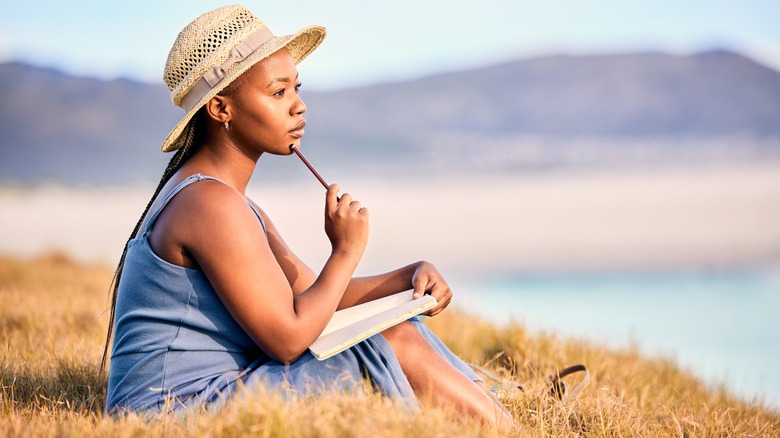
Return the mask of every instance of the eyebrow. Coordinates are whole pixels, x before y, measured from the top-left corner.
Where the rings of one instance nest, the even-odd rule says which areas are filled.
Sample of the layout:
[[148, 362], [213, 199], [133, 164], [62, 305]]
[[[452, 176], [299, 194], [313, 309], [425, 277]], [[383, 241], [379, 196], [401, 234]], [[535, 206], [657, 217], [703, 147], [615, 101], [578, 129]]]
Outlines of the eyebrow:
[[[276, 82], [286, 82], [284, 83], [290, 82], [290, 78], [288, 77], [279, 77], [271, 80], [266, 86], [266, 88], [267, 88], [271, 86]], [[297, 80], [299, 76], [299, 73], [297, 73], [295, 79]]]

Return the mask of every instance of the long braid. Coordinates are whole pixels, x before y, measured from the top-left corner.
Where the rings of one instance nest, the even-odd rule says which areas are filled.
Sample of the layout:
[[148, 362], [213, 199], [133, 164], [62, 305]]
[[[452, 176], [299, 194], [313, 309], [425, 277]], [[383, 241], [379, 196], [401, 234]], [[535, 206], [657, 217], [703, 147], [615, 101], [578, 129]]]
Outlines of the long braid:
[[185, 140], [182, 147], [177, 150], [169, 162], [154, 193], [147, 205], [143, 213], [137, 222], [128, 240], [125, 245], [119, 262], [109, 287], [111, 295], [110, 315], [104, 349], [102, 357], [98, 376], [102, 376], [106, 364], [110, 342], [112, 337], [118, 288], [122, 273], [128, 248], [129, 242], [135, 238], [144, 220], [152, 205], [162, 189], [181, 166], [190, 158], [197, 148], [201, 141], [204, 131], [202, 128], [202, 115], [199, 113], [194, 116], [194, 121], [185, 128]]

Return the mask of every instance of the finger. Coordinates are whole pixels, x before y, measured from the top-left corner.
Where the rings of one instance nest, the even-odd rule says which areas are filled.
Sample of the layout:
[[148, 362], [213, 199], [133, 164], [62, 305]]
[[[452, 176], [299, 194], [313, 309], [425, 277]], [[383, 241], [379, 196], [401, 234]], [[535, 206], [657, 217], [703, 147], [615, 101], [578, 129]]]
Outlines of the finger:
[[440, 280], [429, 279], [429, 283], [426, 287], [426, 292], [432, 296], [438, 300], [436, 301], [441, 301], [444, 289], [440, 284]]
[[424, 314], [424, 315], [429, 316], [434, 316], [441, 312], [443, 309], [444, 308], [438, 305], [437, 305]]
[[452, 292], [447, 283], [442, 280], [438, 280], [431, 288], [431, 294], [440, 302], [444, 300], [448, 300], [452, 297]]
[[452, 299], [453, 294], [446, 282], [438, 281], [433, 286], [431, 290], [431, 295], [437, 299], [437, 305], [431, 309], [431, 316], [432, 316], [440, 312], [449, 305]]
[[338, 196], [339, 188], [338, 184], [333, 184], [329, 185], [326, 194], [326, 205], [330, 211], [334, 207], [338, 204]]
[[428, 316], [434, 316], [440, 313], [441, 312], [449, 305], [450, 301], [448, 298], [446, 301], [440, 302], [434, 307], [430, 310]]
[[413, 285], [414, 289], [413, 295], [413, 299], [417, 299], [423, 296], [423, 295], [426, 290], [428, 280], [426, 275], [417, 276]]
[[345, 193], [338, 198], [337, 202], [338, 202], [335, 208], [337, 212], [344, 213], [349, 212], [350, 208], [349, 206], [352, 202], [352, 198], [349, 193]]
[[344, 206], [349, 207], [353, 200], [352, 196], [348, 193], [344, 193], [339, 199], [339, 205], [343, 205]]
[[446, 308], [449, 303], [450, 299], [444, 298], [440, 300], [437, 299], [437, 305], [430, 309], [430, 311], [429, 311], [431, 315], [432, 316], [438, 313], [445, 308]]

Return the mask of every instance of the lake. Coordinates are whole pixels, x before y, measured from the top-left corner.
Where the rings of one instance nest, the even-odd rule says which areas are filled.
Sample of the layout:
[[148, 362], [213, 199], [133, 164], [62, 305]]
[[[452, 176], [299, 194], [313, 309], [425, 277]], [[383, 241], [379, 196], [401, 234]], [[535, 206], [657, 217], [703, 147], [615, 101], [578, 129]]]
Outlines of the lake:
[[637, 345], [640, 351], [649, 355], [661, 355], [672, 358], [710, 383], [724, 383], [738, 396], [763, 398], [770, 405], [780, 409], [780, 375], [777, 371], [780, 355], [780, 269], [737, 269], [725, 270], [638, 272], [616, 272], [504, 275], [460, 283], [459, 306], [494, 322], [519, 321], [532, 329], [550, 331], [566, 337], [584, 338], [614, 347]]

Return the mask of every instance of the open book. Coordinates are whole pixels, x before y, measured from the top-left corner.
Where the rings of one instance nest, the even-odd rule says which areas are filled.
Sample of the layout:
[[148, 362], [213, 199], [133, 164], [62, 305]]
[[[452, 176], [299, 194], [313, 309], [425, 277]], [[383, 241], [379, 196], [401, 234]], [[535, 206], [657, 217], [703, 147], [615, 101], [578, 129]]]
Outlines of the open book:
[[320, 336], [309, 348], [313, 355], [319, 360], [323, 360], [344, 350], [366, 339], [371, 336], [432, 308], [437, 304], [437, 300], [431, 295], [427, 295], [412, 301], [413, 291], [409, 290], [345, 309], [336, 312]]

